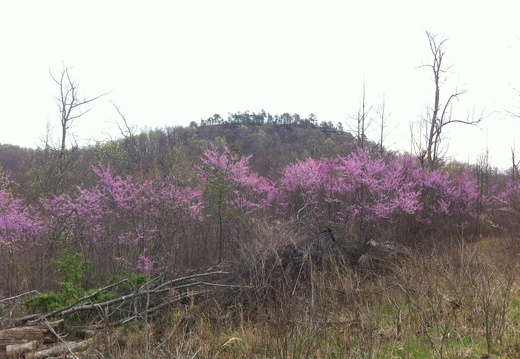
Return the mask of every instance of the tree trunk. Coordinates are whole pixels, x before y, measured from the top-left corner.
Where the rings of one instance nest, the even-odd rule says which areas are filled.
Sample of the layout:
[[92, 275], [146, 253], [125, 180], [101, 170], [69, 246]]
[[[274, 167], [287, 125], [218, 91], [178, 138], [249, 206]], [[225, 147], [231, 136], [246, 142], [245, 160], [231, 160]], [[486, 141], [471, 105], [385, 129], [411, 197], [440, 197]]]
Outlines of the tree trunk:
[[[39, 343], [56, 343], [58, 339], [49, 328], [46, 324], [37, 324], [32, 326], [18, 327], [4, 330], [0, 330], [0, 358], [7, 356], [7, 346], [11, 347], [10, 351], [25, 350], [27, 349], [24, 347], [20, 348], [20, 345], [26, 344], [30, 347], [29, 343], [35, 341]], [[52, 328], [54, 332], [58, 333], [63, 332], [64, 326], [63, 320], [48, 323]]]
[[54, 346], [48, 349], [46, 349], [35, 352], [33, 357], [36, 359], [40, 359], [54, 357], [60, 357], [67, 353], [79, 353], [84, 351], [88, 349], [92, 344], [92, 338], [86, 340], [78, 342], [69, 342], [65, 344]]
[[6, 357], [9, 358], [24, 358], [28, 356], [26, 354], [34, 353], [37, 349], [39, 345], [39, 341], [38, 340], [34, 340], [27, 343], [7, 345], [6, 350]]

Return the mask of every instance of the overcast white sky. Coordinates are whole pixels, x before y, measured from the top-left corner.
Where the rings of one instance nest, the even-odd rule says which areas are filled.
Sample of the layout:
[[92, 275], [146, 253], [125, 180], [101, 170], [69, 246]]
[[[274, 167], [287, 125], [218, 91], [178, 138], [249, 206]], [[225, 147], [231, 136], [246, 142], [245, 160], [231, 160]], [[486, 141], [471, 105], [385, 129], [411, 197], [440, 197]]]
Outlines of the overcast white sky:
[[393, 150], [410, 150], [410, 122], [420, 118], [433, 97], [431, 72], [419, 65], [429, 62], [430, 56], [425, 29], [447, 38], [446, 58], [453, 66], [450, 80], [443, 89], [446, 97], [457, 87], [470, 91], [457, 105], [455, 114], [464, 117], [475, 108], [490, 114], [478, 129], [456, 125], [450, 131], [450, 154], [460, 160], [473, 162], [485, 147], [489, 146], [492, 163], [500, 167], [509, 166], [510, 148], [515, 144], [520, 122], [507, 117], [506, 110], [520, 110], [520, 98], [512, 88], [520, 88], [520, 5], [515, 1], [330, 1], [247, 0], [165, 1], [3, 1], [0, 5], [0, 142], [33, 147], [39, 146], [48, 122], [57, 132], [59, 122], [53, 98], [58, 90], [49, 75], [49, 68], [57, 74], [63, 63], [72, 67], [71, 73], [88, 97], [110, 91], [73, 130], [83, 142], [119, 136], [114, 122], [119, 119], [110, 102], [116, 103], [133, 125], [151, 128], [187, 124], [218, 113], [226, 117], [228, 112], [265, 110], [272, 113], [298, 113], [304, 117], [314, 112], [319, 121], [344, 122], [357, 111], [365, 77], [368, 103], [377, 106], [385, 95], [391, 133], [386, 143]]

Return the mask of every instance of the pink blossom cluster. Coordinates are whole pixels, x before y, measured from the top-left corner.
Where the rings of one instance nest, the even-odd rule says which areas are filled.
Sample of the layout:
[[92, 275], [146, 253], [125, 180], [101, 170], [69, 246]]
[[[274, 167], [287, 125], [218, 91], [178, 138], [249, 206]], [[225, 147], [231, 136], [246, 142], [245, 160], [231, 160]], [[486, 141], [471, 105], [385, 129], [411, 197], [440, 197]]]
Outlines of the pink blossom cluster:
[[278, 188], [282, 203], [288, 212], [294, 212], [306, 206], [311, 206], [314, 214], [325, 220], [346, 224], [353, 221], [363, 221], [380, 226], [389, 225], [405, 218], [424, 224], [432, 224], [440, 219], [468, 217], [476, 215], [476, 207], [478, 196], [476, 181], [466, 174], [454, 176], [443, 170], [429, 171], [420, 167], [412, 156], [404, 156], [396, 158], [371, 158], [367, 151], [358, 151], [348, 156], [332, 159], [328, 158], [317, 160], [311, 158], [288, 166], [284, 169]]
[[22, 200], [16, 198], [9, 192], [7, 188], [3, 186], [5, 188], [0, 188], [0, 249], [5, 248], [10, 250], [29, 245], [39, 245], [43, 232], [43, 223], [39, 212], [34, 208], [24, 204]]
[[255, 210], [262, 209], [269, 205], [275, 192], [274, 186], [272, 182], [252, 171], [249, 164], [252, 155], [241, 156], [227, 146], [220, 147], [212, 146], [203, 153], [200, 165], [196, 166], [198, 173], [198, 178], [203, 188], [204, 200], [203, 207], [208, 208], [208, 207], [225, 205], [228, 209], [246, 216], [251, 219]]
[[[487, 206], [492, 202], [480, 194], [477, 183], [469, 173], [455, 175], [443, 169], [432, 171], [422, 168], [413, 156], [372, 157], [370, 153], [361, 150], [342, 157], [315, 159], [310, 158], [287, 165], [275, 178], [268, 179], [254, 172], [250, 166], [251, 156], [243, 156], [228, 146], [213, 146], [204, 152], [195, 168], [197, 175], [192, 186], [180, 184], [166, 177], [143, 180], [118, 175], [109, 167], [92, 167], [98, 182], [91, 188], [79, 188], [73, 193], [64, 193], [49, 199], [40, 199], [40, 208], [28, 206], [4, 189], [0, 189], [0, 249], [8, 244], [21, 250], [24, 245], [52, 243], [63, 240], [63, 233], [75, 248], [86, 253], [103, 253], [131, 264], [137, 272], [155, 272], [168, 265], [162, 260], [179, 247], [172, 241], [189, 228], [198, 228], [201, 236], [213, 233], [208, 228], [216, 223], [215, 217], [222, 223], [241, 226], [261, 217], [279, 220], [307, 215], [315, 221], [332, 223], [346, 231], [354, 231], [362, 228], [372, 231], [395, 231], [397, 236], [417, 229], [456, 228], [479, 219], [483, 205]], [[493, 203], [503, 211], [520, 213], [520, 186], [513, 182], [501, 195], [496, 195]], [[187, 234], [184, 241], [189, 242]]]
[[[54, 239], [59, 238], [61, 233], [66, 232], [73, 240], [76, 247], [92, 251], [112, 251], [114, 257], [136, 257], [141, 268], [148, 261], [145, 257], [147, 250], [160, 245], [161, 236], [172, 230], [171, 225], [180, 225], [181, 221], [199, 217], [201, 209], [200, 191], [189, 187], [179, 188], [166, 178], [158, 178], [153, 181], [136, 181], [130, 176], [122, 177], [114, 174], [110, 167], [94, 167], [94, 171], [98, 177], [98, 182], [95, 187], [87, 189], [78, 189], [76, 194], [63, 194], [50, 199], [42, 199], [41, 203], [45, 213], [46, 227], [49, 232], [49, 238]], [[175, 216], [175, 221], [169, 220]]]

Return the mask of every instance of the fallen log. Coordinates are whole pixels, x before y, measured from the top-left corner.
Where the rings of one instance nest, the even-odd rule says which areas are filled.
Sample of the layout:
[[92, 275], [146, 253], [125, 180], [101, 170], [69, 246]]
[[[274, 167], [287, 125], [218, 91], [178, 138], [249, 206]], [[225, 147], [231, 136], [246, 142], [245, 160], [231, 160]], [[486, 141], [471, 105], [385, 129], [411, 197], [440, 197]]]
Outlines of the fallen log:
[[[33, 341], [37, 341], [40, 343], [54, 343], [59, 340], [53, 332], [53, 331], [57, 333], [63, 332], [64, 326], [64, 320], [58, 320], [60, 321], [50, 322], [46, 324], [40, 324], [22, 327], [10, 328], [11, 329], [0, 330], [0, 352], [5, 352], [7, 345], [27, 343]], [[49, 329], [48, 325], [53, 329], [54, 330]]]
[[54, 357], [60, 357], [68, 353], [73, 354], [80, 353], [90, 348], [92, 344], [92, 338], [90, 338], [85, 340], [77, 342], [67, 342], [63, 344], [57, 345], [47, 349], [40, 350], [35, 352], [33, 356], [34, 359], [40, 359]]
[[15, 344], [7, 345], [6, 348], [6, 357], [9, 358], [20, 358], [28, 356], [26, 354], [34, 353], [37, 349], [40, 343], [38, 340], [34, 340], [29, 342], [21, 344]]

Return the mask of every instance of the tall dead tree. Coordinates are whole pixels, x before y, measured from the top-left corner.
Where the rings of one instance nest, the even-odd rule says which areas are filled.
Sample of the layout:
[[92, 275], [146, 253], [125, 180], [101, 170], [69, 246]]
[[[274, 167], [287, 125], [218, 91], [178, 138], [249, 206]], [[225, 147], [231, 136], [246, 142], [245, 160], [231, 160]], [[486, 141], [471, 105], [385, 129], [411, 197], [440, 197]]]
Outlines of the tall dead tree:
[[427, 130], [426, 147], [426, 164], [430, 169], [434, 169], [438, 166], [441, 159], [441, 149], [440, 145], [443, 138], [442, 133], [446, 126], [453, 123], [458, 123], [472, 125], [476, 125], [481, 121], [482, 116], [475, 118], [474, 116], [463, 119], [457, 119], [452, 117], [452, 110], [453, 102], [468, 91], [457, 89], [443, 101], [441, 95], [441, 88], [445, 83], [447, 79], [447, 74], [452, 66], [446, 66], [444, 62], [445, 52], [445, 44], [447, 39], [438, 40], [436, 35], [426, 31], [427, 36], [432, 57], [432, 63], [421, 66], [432, 69], [434, 84], [434, 100], [432, 106], [428, 108], [426, 119]]
[[61, 72], [56, 76], [49, 70], [49, 74], [58, 87], [58, 95], [54, 98], [59, 111], [61, 136], [60, 141], [59, 154], [60, 160], [64, 157], [67, 146], [67, 138], [69, 134], [69, 130], [73, 127], [77, 120], [91, 110], [92, 103], [103, 96], [107, 95], [107, 92], [91, 98], [79, 94], [79, 83], [72, 78], [69, 73], [70, 67], [63, 65]]
[[385, 98], [383, 95], [382, 103], [377, 107], [376, 111], [378, 118], [380, 122], [380, 140], [378, 148], [379, 150], [380, 156], [382, 156], [384, 152], [384, 147], [383, 143], [385, 138], [386, 138], [386, 129], [388, 125], [388, 119], [390, 115], [390, 114], [386, 113], [386, 107]]
[[517, 161], [516, 158], [516, 150], [514, 146], [512, 146], [511, 149], [511, 158], [512, 162], [511, 173], [511, 179], [513, 182], [518, 179], [519, 170], [518, 169], [520, 165], [520, 161]]
[[372, 120], [369, 116], [370, 111], [372, 110], [372, 106], [367, 105], [366, 96], [366, 83], [364, 79], [363, 85], [363, 89], [362, 96], [358, 110], [356, 115], [349, 118], [354, 122], [353, 126], [349, 126], [351, 130], [356, 133], [357, 146], [360, 148], [364, 148], [365, 146], [366, 132], [372, 121]]
[[[516, 156], [516, 147], [515, 142], [514, 142], [511, 148], [511, 158], [512, 162], [511, 173], [511, 177], [512, 181], [514, 181], [518, 179], [520, 161], [517, 161]], [[514, 110], [506, 110], [509, 116], [515, 118], [520, 119], [520, 109], [517, 105]], [[520, 97], [520, 89], [514, 88], [513, 88], [517, 95]]]
[[73, 185], [74, 171], [78, 158], [75, 151], [77, 144], [72, 129], [79, 119], [91, 110], [95, 101], [107, 94], [101, 94], [91, 98], [81, 94], [79, 83], [72, 77], [70, 72], [71, 68], [64, 65], [58, 73], [49, 72], [52, 80], [58, 87], [54, 99], [58, 109], [58, 116], [60, 121], [59, 138], [54, 141], [50, 124], [48, 124], [46, 136], [43, 140], [44, 148], [41, 157], [37, 159], [32, 171], [34, 197], [56, 195]]

